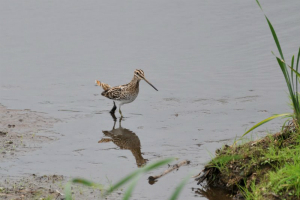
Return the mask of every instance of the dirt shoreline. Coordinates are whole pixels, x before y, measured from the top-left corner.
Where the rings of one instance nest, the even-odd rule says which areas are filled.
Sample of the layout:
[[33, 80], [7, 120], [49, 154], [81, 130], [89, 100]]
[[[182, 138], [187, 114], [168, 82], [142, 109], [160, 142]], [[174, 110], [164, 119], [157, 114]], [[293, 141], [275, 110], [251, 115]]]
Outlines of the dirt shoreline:
[[[25, 110], [8, 109], [4, 106], [0, 104], [0, 159], [2, 163], [9, 159], [15, 159], [23, 155], [28, 152], [41, 148], [43, 143], [50, 142], [57, 140], [56, 133], [50, 129], [53, 128], [54, 124], [60, 122], [60, 120], [48, 116], [44, 113], [37, 112], [25, 109]], [[60, 193], [55, 190], [51, 190], [51, 185], [42, 180], [47, 178], [48, 181], [57, 182], [63, 180], [63, 177], [55, 175], [39, 177], [35, 175], [25, 175], [22, 177], [12, 177], [1, 174], [0, 177], [0, 199], [34, 199], [54, 196], [59, 200]]]

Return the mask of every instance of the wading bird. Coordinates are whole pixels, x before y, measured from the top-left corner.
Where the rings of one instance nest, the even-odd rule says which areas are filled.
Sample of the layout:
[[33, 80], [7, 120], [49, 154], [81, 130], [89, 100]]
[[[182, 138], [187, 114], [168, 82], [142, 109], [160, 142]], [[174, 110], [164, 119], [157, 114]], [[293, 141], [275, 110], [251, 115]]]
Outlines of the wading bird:
[[110, 112], [112, 114], [114, 114], [117, 107], [116, 106], [115, 102], [118, 104], [119, 108], [119, 112], [122, 118], [123, 116], [121, 110], [121, 105], [133, 102], [136, 98], [138, 96], [139, 90], [139, 84], [140, 80], [144, 80], [150, 85], [157, 91], [159, 91], [145, 78], [143, 70], [139, 69], [138, 71], [138, 69], [134, 71], [134, 75], [133, 78], [130, 83], [123, 85], [112, 87], [109, 85], [105, 83], [103, 83], [97, 80], [95, 81], [97, 85], [102, 87], [104, 91], [100, 94], [114, 101], [114, 105]]

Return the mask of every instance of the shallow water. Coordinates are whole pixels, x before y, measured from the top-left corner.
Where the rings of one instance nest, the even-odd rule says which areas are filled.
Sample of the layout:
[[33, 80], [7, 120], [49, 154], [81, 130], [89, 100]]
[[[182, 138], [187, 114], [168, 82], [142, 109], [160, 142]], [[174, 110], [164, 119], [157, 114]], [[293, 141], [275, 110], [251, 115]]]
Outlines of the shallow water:
[[[145, 82], [140, 83], [140, 94], [134, 102], [122, 107], [124, 118], [121, 125], [135, 134], [140, 139], [142, 157], [150, 162], [169, 157], [191, 160], [191, 165], [182, 167], [179, 171], [167, 175], [153, 185], [149, 185], [145, 177], [141, 179], [132, 199], [167, 199], [181, 179], [191, 172], [197, 174], [210, 159], [210, 154], [225, 143], [230, 143], [254, 123], [276, 113], [290, 112], [287, 92], [283, 77], [270, 50], [276, 51], [276, 47], [262, 13], [254, 1], [218, 1], [213, 2], [203, 1], [103, 1], [32, 1], [20, 2], [10, 1], [2, 2], [0, 8], [0, 71], [0, 103], [12, 109], [29, 109], [43, 112], [63, 120], [53, 128], [60, 140], [47, 144], [43, 144], [43, 148], [7, 162], [0, 163], [1, 174], [20, 175], [25, 173], [46, 174], [60, 174], [73, 177], [78, 176], [92, 179], [99, 182], [115, 181], [137, 168], [136, 160], [130, 150], [120, 149], [113, 142], [97, 143], [104, 135], [102, 131], [112, 129], [114, 122], [108, 112], [112, 106], [112, 102], [100, 95], [101, 91], [99, 87], [94, 87], [94, 80], [98, 79], [111, 85], [125, 84], [131, 80], [134, 69], [143, 69], [148, 80], [159, 89], [158, 93]], [[277, 0], [262, 1], [263, 8], [276, 29], [286, 58], [291, 58], [291, 54], [296, 54], [299, 47], [300, 21], [300, 2], [296, 0], [286, 2]], [[184, 199], [212, 199], [210, 195], [205, 197], [204, 193], [196, 193], [191, 188], [199, 188], [192, 179], [181, 194]], [[257, 136], [262, 136], [266, 129], [275, 131], [280, 129], [281, 120], [271, 122], [256, 131]], [[166, 168], [164, 167], [147, 175], [158, 174]]]

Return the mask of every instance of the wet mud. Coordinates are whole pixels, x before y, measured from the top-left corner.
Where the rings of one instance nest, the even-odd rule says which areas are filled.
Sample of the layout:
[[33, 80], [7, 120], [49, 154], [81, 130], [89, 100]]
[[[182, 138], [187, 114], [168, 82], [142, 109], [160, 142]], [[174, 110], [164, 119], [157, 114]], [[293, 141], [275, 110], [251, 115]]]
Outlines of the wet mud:
[[12, 157], [18, 156], [30, 151], [40, 148], [42, 143], [54, 141], [57, 139], [55, 132], [51, 130], [55, 123], [60, 122], [60, 120], [48, 116], [44, 113], [41, 113], [29, 110], [24, 110], [8, 109], [4, 106], [0, 104], [0, 160], [14, 158]]
[[[0, 199], [15, 200], [65, 200], [65, 194], [64, 190], [68, 180], [68, 178], [64, 176], [60, 175], [46, 175], [40, 176], [33, 174], [20, 177], [1, 177], [0, 188]], [[81, 185], [73, 184], [71, 187], [72, 199], [78, 200], [87, 199], [100, 199], [103, 195], [104, 191], [99, 189], [89, 188], [85, 187]], [[122, 191], [118, 191], [112, 194], [105, 198], [113, 200], [119, 199], [122, 194]]]

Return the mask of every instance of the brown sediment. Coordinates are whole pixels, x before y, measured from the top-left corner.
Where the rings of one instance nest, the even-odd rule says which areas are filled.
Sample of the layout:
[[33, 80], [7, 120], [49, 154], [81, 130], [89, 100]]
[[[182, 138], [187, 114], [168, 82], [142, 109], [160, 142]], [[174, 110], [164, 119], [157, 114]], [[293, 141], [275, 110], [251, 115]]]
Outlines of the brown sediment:
[[[251, 191], [251, 183], [259, 184], [260, 182], [265, 180], [265, 175], [271, 170], [275, 170], [279, 165], [278, 161], [266, 161], [263, 155], [270, 145], [275, 145], [279, 149], [287, 147], [293, 147], [297, 142], [297, 137], [299, 136], [291, 126], [284, 131], [273, 135], [269, 135], [259, 140], [253, 141], [237, 146], [231, 146], [225, 145], [223, 148], [216, 150], [216, 157], [209, 163], [205, 167], [199, 175], [199, 177], [195, 179], [199, 184], [203, 184], [207, 187], [215, 187], [224, 189], [237, 199], [243, 199], [243, 193], [240, 188], [245, 188], [249, 191]], [[265, 199], [279, 199], [283, 198], [290, 199], [297, 199], [296, 197], [290, 196], [286, 198], [284, 193], [281, 197], [275, 194], [266, 194]]]
[[59, 122], [59, 120], [48, 116], [44, 113], [36, 112], [29, 110], [24, 110], [8, 109], [4, 106], [0, 104], [0, 159], [8, 159], [13, 157], [35, 149], [40, 147], [41, 143], [51, 141], [56, 139], [51, 129], [55, 123]]
[[[61, 175], [46, 175], [40, 176], [33, 174], [31, 175], [27, 175], [23, 177], [8, 177], [2, 176], [0, 183], [0, 199], [19, 200], [37, 200], [44, 199], [63, 200], [66, 198], [65, 193], [65, 186], [68, 181], [68, 178]], [[98, 199], [103, 195], [103, 191], [96, 189], [82, 186], [82, 185], [73, 184], [71, 187], [72, 197], [75, 199]], [[121, 193], [119, 190], [118, 192], [109, 196], [109, 199], [114, 200], [119, 199]]]
[[0, 184], [0, 198], [3, 199], [24, 200], [27, 199], [46, 199], [44, 198], [61, 200], [64, 199], [63, 195], [63, 191], [62, 187], [56, 186], [64, 181], [64, 177], [59, 175], [43, 176], [37, 176], [33, 174], [29, 176], [20, 178], [21, 177], [2, 177], [2, 180]]

